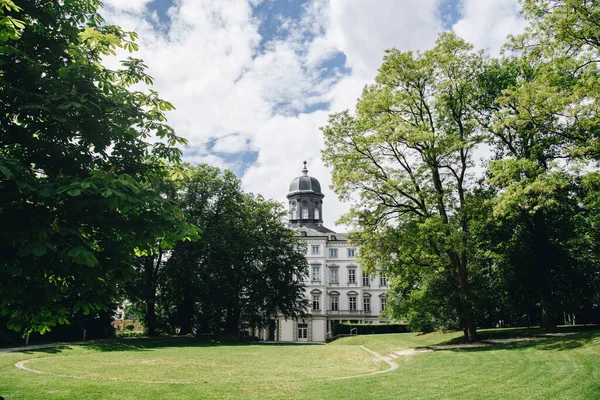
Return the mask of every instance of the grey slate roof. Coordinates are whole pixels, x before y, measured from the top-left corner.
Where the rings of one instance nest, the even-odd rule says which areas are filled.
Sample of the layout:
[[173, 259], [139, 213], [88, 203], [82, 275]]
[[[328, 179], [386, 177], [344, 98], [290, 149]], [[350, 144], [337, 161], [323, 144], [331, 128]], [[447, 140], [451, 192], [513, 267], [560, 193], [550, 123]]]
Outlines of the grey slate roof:
[[313, 237], [320, 237], [327, 236], [329, 240], [345, 240], [347, 234], [343, 233], [337, 233], [321, 225], [311, 224], [307, 224], [300, 227], [292, 228], [293, 230], [297, 231], [300, 236]]
[[309, 176], [300, 176], [294, 179], [293, 179], [291, 183], [289, 188], [289, 192], [288, 196], [295, 193], [300, 192], [313, 192], [318, 194], [322, 194], [321, 187], [319, 182], [316, 178]]

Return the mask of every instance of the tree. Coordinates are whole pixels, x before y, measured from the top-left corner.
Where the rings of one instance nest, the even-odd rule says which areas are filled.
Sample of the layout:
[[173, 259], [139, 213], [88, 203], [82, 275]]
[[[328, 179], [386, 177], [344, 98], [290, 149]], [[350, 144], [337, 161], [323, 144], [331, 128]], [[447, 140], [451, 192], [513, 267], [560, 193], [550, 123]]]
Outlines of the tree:
[[[504, 269], [513, 274], [512, 280], [524, 280], [521, 290], [527, 299], [535, 292], [539, 304], [542, 327], [554, 326], [561, 307], [574, 308], [572, 292], [566, 287], [594, 287], [586, 284], [572, 285], [590, 272], [590, 260], [575, 256], [573, 245], [578, 241], [573, 234], [577, 229], [566, 216], [579, 221], [578, 215], [591, 213], [579, 206], [585, 189], [581, 186], [586, 172], [599, 157], [598, 146], [598, 64], [600, 56], [597, 40], [599, 7], [597, 3], [583, 0], [548, 1], [526, 0], [523, 4], [524, 15], [531, 23], [525, 33], [512, 39], [507, 46], [507, 51], [516, 51], [520, 57], [508, 57], [494, 62], [482, 76], [481, 121], [483, 127], [492, 134], [495, 156], [488, 168], [488, 183], [496, 192], [493, 213], [498, 225], [509, 224], [504, 228], [508, 236], [497, 236], [496, 248], [502, 256]], [[523, 235], [519, 240], [514, 235]]]
[[179, 242], [174, 248], [166, 264], [160, 299], [165, 325], [182, 334], [198, 331], [219, 332], [223, 329], [226, 333], [237, 334], [242, 326], [266, 327], [275, 316], [295, 317], [302, 314], [307, 304], [306, 300], [302, 300], [303, 293], [302, 278], [307, 274], [308, 266], [299, 243], [292, 232], [283, 225], [282, 219], [284, 215], [280, 204], [241, 192], [239, 181], [233, 173], [204, 165], [188, 167], [179, 186], [179, 202], [187, 217], [188, 222], [197, 225], [202, 232], [202, 239], [194, 242]]
[[68, 324], [73, 313], [107, 308], [116, 293], [117, 285], [129, 279], [134, 251], [152, 246], [165, 231], [185, 232], [182, 213], [155, 190], [152, 183], [167, 174], [166, 164], [179, 162], [180, 152], [174, 145], [185, 143], [165, 122], [164, 112], [173, 108], [171, 104], [160, 99], [155, 91], [144, 92], [133, 89], [133, 85], [153, 82], [141, 60], [127, 57], [119, 70], [110, 70], [101, 63], [103, 57], [115, 54], [116, 49], [136, 50], [135, 34], [104, 23], [97, 10], [101, 3], [96, 0], [53, 2], [23, 0], [16, 4], [9, 0], [0, 0], [0, 119], [0, 226], [7, 227], [0, 232], [0, 311], [8, 320], [8, 328], [18, 331], [43, 333], [58, 324]]
[[241, 208], [243, 200], [239, 181], [233, 173], [205, 165], [187, 168], [180, 186], [180, 194], [178, 200], [186, 215], [188, 222], [195, 224], [203, 233], [203, 239], [194, 243], [181, 243], [176, 246], [168, 261], [164, 292], [171, 309], [175, 314], [176, 325], [181, 334], [191, 333], [200, 323], [210, 331], [219, 332], [223, 320], [229, 315], [231, 325], [234, 313], [233, 306], [238, 301], [234, 289], [243, 278], [242, 271], [236, 270], [237, 266], [244, 262], [239, 249], [247, 239], [242, 235], [242, 212]]
[[467, 339], [472, 342], [476, 336], [472, 273], [474, 266], [470, 252], [469, 224], [473, 217], [470, 202], [471, 179], [468, 173], [473, 152], [482, 139], [474, 117], [476, 107], [477, 77], [483, 68], [484, 58], [454, 34], [444, 33], [439, 38], [434, 48], [422, 54], [388, 49], [375, 83], [365, 88], [353, 116], [347, 111], [331, 115], [327, 126], [323, 128], [326, 146], [322, 159], [333, 168], [333, 189], [345, 200], [359, 194], [352, 209], [341, 221], [354, 224], [350, 239], [361, 247], [361, 261], [368, 270], [379, 269], [391, 277], [396, 293], [403, 293], [396, 300], [402, 304], [410, 293], [426, 290], [428, 286], [445, 289], [443, 293], [432, 291], [428, 292], [455, 311]]
[[245, 279], [241, 286], [237, 289], [241, 310], [238, 326], [243, 321], [254, 327], [267, 328], [279, 315], [287, 319], [303, 317], [309, 301], [304, 298], [304, 288], [303, 279], [308, 275], [308, 264], [305, 256], [306, 250], [296, 236], [296, 232], [286, 227], [283, 222], [287, 214], [280, 203], [257, 196], [246, 194], [244, 200], [244, 234], [249, 240], [244, 251], [243, 275]]
[[[153, 337], [158, 333], [157, 326], [157, 314], [156, 307], [160, 291], [160, 287], [167, 265], [167, 261], [171, 253], [171, 250], [179, 240], [199, 240], [198, 227], [194, 225], [178, 223], [155, 233], [155, 242], [150, 242], [144, 247], [138, 248], [133, 263], [134, 272], [131, 281], [126, 284], [125, 288], [127, 300], [135, 302], [142, 316], [146, 334]], [[177, 178], [181, 177], [185, 167], [172, 167], [170, 176], [165, 176], [162, 180], [155, 182], [155, 187], [162, 197], [177, 205], [178, 197], [177, 191], [180, 187]]]

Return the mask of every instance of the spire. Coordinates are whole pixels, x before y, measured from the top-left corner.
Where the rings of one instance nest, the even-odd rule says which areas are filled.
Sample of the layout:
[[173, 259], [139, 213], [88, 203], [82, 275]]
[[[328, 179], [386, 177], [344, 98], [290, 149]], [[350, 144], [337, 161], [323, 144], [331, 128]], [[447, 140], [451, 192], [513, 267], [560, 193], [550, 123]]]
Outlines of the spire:
[[307, 161], [305, 161], [303, 162], [304, 166], [303, 171], [302, 169], [303, 176], [307, 176], [308, 171], [307, 168]]

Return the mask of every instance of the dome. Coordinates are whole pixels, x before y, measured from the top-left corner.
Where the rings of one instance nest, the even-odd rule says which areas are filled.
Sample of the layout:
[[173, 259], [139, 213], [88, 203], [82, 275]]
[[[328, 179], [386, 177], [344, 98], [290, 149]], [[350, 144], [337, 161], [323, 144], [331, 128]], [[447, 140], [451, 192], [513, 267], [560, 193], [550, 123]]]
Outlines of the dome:
[[303, 175], [292, 180], [289, 188], [289, 192], [288, 196], [294, 193], [299, 193], [297, 192], [306, 193], [312, 193], [317, 194], [322, 196], [321, 187], [319, 181], [315, 178], [307, 175], [306, 160], [304, 163], [304, 167], [302, 171]]

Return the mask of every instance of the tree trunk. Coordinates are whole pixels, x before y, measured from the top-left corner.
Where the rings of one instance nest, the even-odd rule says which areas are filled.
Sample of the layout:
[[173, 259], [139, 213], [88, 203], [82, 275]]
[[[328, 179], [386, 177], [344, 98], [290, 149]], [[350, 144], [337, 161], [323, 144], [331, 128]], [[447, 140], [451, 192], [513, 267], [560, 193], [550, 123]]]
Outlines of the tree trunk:
[[156, 336], [156, 298], [157, 284], [155, 276], [156, 276], [156, 270], [160, 262], [160, 255], [157, 260], [152, 256], [146, 256], [144, 260], [145, 273], [148, 280], [148, 284], [145, 295], [146, 303], [146, 314], [145, 318], [146, 328], [146, 334], [149, 336]]
[[465, 325], [463, 329], [464, 336], [465, 340], [469, 343], [475, 342], [477, 338], [476, 325], [474, 317], [471, 315], [469, 315], [464, 317], [464, 323]]
[[147, 302], [146, 329], [146, 334], [149, 336], [157, 336], [156, 329], [156, 320], [155, 299], [153, 298]]
[[556, 322], [552, 314], [552, 308], [550, 302], [544, 299], [542, 295], [541, 306], [541, 318], [542, 316], [541, 324], [541, 328], [547, 329], [556, 327]]
[[541, 211], [537, 211], [534, 217], [535, 263], [536, 276], [539, 283], [539, 289], [541, 312], [541, 327], [546, 329], [557, 326], [552, 313], [552, 291], [550, 285], [551, 280], [550, 277], [553, 260], [553, 251], [552, 246], [548, 237], [545, 221], [545, 214]]
[[457, 272], [459, 296], [460, 302], [460, 312], [463, 325], [464, 339], [470, 343], [475, 341], [477, 337], [476, 328], [476, 324], [472, 305], [468, 280], [468, 274], [466, 265], [461, 262], [464, 257], [460, 259], [458, 254], [453, 253], [453, 257]]
[[239, 328], [238, 326], [240, 318], [240, 313], [239, 309], [232, 308], [228, 310], [226, 320], [225, 329], [225, 333], [235, 335], [239, 334]]
[[186, 293], [183, 298], [182, 302], [179, 307], [178, 313], [179, 315], [180, 335], [186, 335], [192, 333], [193, 327], [192, 328], [193, 315], [194, 313], [192, 296]]

